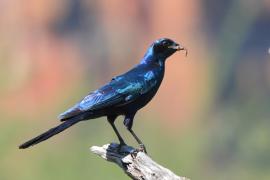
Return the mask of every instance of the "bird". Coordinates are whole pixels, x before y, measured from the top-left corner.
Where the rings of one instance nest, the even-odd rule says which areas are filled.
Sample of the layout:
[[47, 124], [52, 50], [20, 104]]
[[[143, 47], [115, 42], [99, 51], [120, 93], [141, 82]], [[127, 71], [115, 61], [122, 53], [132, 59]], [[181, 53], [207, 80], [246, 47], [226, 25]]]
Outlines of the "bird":
[[76, 104], [58, 116], [58, 119], [62, 122], [59, 126], [54, 127], [34, 138], [27, 141], [19, 146], [19, 149], [24, 149], [37, 144], [46, 140], [70, 127], [79, 122], [91, 119], [93, 119], [105, 116], [113, 129], [121, 145], [127, 145], [118, 131], [114, 123], [118, 116], [124, 116], [123, 124], [132, 135], [139, 145], [140, 149], [146, 153], [146, 147], [132, 129], [135, 114], [149, 102], [156, 94], [160, 86], [164, 76], [166, 59], [178, 51], [184, 50], [187, 56], [187, 49], [172, 40], [168, 38], [162, 38], [154, 41], [150, 46], [140, 62], [135, 67], [123, 74], [114, 77], [108, 83], [96, 90], [91, 92]]

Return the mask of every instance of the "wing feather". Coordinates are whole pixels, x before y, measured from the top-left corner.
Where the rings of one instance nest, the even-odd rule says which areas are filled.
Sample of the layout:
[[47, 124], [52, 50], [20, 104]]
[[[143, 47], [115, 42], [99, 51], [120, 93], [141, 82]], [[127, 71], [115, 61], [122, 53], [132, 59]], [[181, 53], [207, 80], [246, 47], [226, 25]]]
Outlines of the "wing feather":
[[149, 72], [140, 76], [132, 77], [128, 78], [123, 76], [118, 76], [112, 79], [112, 81], [99, 89], [93, 92], [88, 95], [78, 103], [63, 113], [59, 115], [59, 119], [62, 120], [78, 115], [87, 111], [92, 111], [99, 110], [105, 108], [115, 107], [118, 106], [125, 105], [135, 100], [142, 94], [146, 93], [154, 87], [156, 83], [153, 72]]

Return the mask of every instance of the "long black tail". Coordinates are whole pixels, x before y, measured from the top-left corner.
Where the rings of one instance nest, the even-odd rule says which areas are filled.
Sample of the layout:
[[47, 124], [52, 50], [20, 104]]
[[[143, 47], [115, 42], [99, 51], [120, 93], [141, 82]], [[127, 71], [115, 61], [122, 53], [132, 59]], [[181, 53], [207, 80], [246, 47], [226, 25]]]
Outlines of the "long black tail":
[[29, 147], [39, 143], [46, 140], [51, 137], [63, 131], [73, 125], [79, 122], [81, 120], [78, 118], [73, 118], [75, 119], [70, 119], [57, 126], [53, 128], [32, 139], [26, 142], [19, 146], [19, 149], [25, 149]]

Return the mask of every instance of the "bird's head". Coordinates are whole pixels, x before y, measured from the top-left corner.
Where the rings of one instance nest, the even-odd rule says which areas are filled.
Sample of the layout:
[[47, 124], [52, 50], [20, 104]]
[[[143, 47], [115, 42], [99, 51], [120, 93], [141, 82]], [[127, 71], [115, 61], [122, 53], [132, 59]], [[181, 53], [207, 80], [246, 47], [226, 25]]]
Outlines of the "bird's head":
[[146, 60], [145, 58], [146, 61], [152, 59], [152, 60], [156, 59], [166, 61], [164, 60], [173, 54], [177, 51], [185, 50], [187, 55], [187, 50], [183, 47], [177, 43], [170, 39], [166, 38], [162, 38], [155, 41], [154, 42], [149, 48], [145, 56]]

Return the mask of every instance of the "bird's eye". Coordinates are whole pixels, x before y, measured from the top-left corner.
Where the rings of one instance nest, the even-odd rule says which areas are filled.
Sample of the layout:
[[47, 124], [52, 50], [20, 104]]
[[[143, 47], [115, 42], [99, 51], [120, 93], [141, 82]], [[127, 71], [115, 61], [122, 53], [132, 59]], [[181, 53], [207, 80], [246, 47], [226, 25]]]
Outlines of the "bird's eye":
[[169, 42], [167, 41], [163, 41], [162, 44], [164, 46], [169, 46]]
[[162, 52], [167, 50], [168, 46], [172, 45], [171, 44], [171, 42], [167, 40], [162, 40], [164, 41], [161, 41], [155, 44], [154, 47], [155, 52]]

